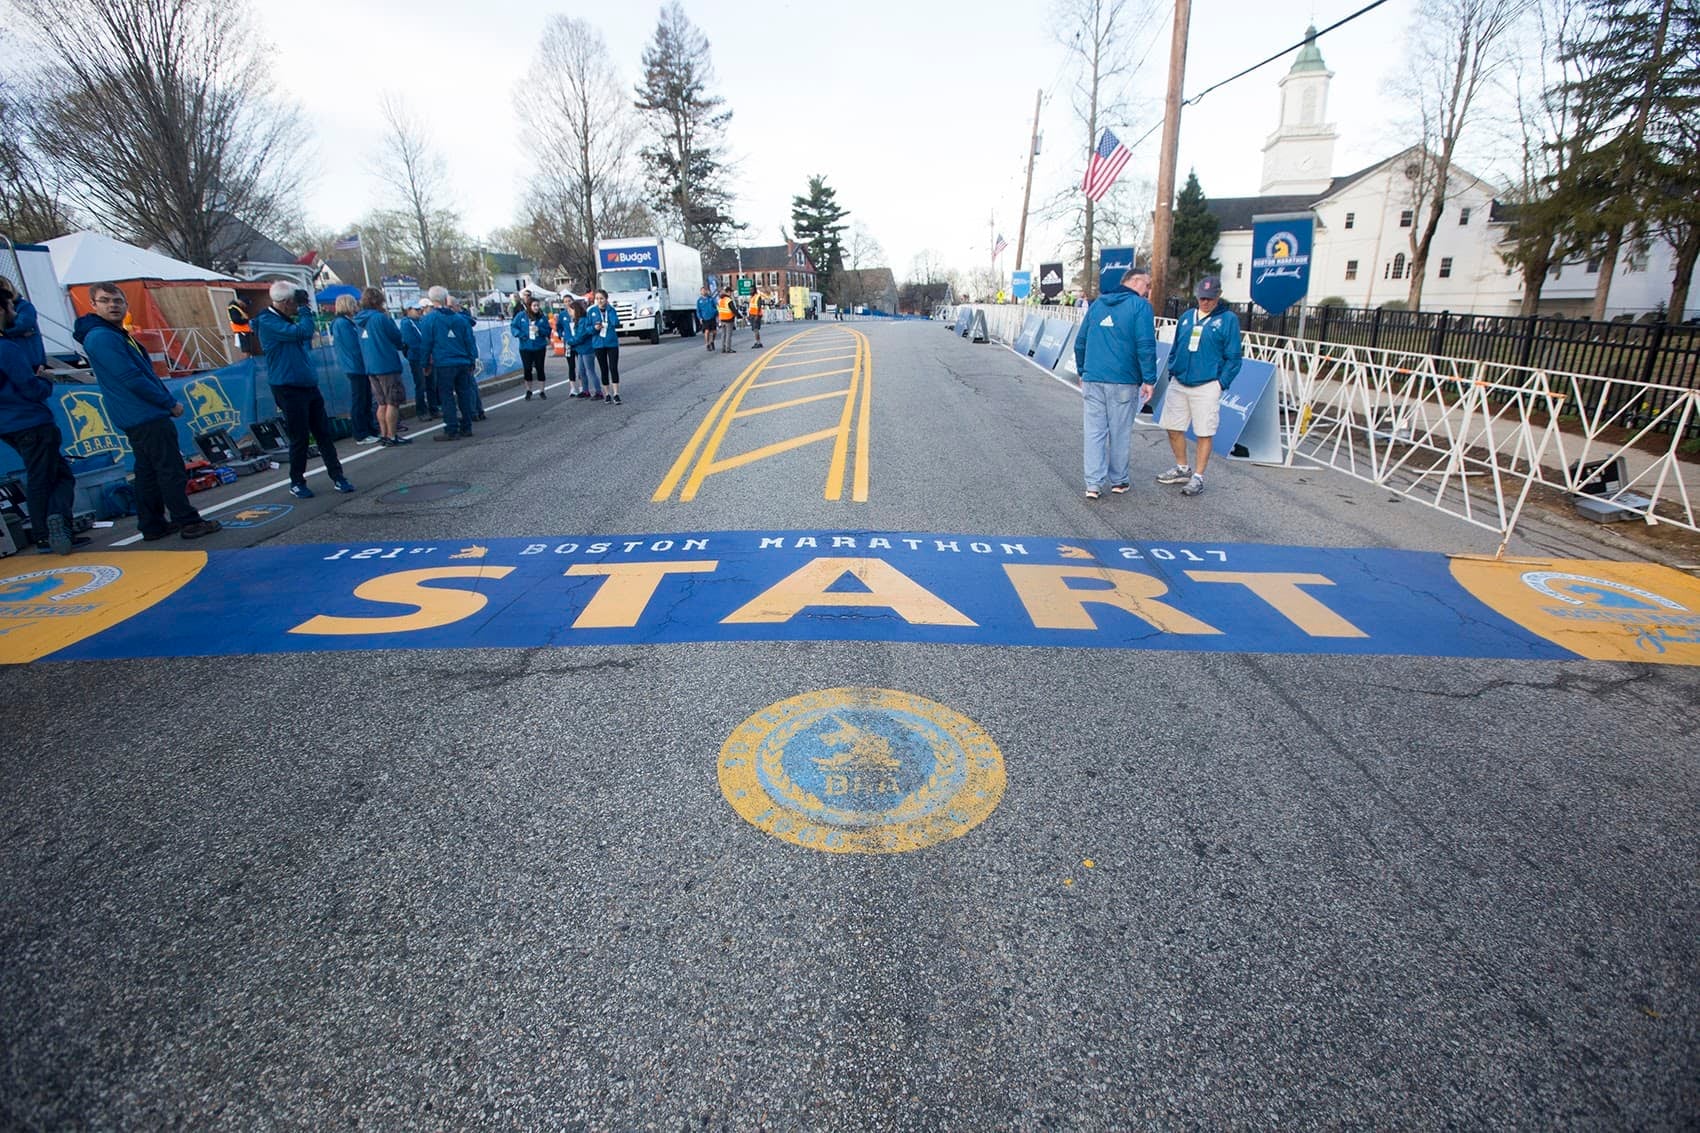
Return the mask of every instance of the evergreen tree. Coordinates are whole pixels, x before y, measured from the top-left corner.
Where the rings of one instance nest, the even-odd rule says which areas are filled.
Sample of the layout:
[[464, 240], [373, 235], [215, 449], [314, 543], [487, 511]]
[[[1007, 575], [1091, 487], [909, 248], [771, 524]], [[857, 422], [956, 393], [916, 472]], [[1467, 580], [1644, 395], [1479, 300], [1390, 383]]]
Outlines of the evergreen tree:
[[658, 214], [688, 243], [710, 251], [718, 249], [727, 233], [738, 227], [728, 210], [733, 196], [727, 185], [723, 134], [733, 112], [723, 109], [724, 99], [707, 91], [714, 78], [707, 38], [689, 21], [677, 0], [664, 6], [651, 41], [642, 54], [643, 78], [637, 89], [636, 108], [645, 115], [655, 140], [641, 151]]
[[1205, 197], [1195, 171], [1189, 171], [1189, 176], [1177, 199], [1172, 222], [1171, 258], [1178, 275], [1185, 280], [1185, 294], [1190, 294], [1198, 279], [1219, 272], [1221, 265], [1212, 255], [1218, 239], [1220, 229], [1218, 219], [1208, 211]]
[[818, 289], [824, 294], [833, 294], [831, 287], [834, 275], [843, 268], [843, 233], [847, 227], [843, 220], [851, 214], [836, 203], [836, 190], [827, 186], [824, 175], [814, 175], [809, 178], [808, 197], [795, 196], [792, 203], [792, 217], [795, 239], [807, 248], [816, 270]]

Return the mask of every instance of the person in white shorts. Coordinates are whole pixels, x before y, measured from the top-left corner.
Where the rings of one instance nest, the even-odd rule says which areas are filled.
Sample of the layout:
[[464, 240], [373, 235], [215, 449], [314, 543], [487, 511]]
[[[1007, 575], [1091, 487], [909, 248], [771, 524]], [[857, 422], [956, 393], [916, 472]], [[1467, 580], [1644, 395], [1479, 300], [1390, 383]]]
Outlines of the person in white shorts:
[[[1176, 464], [1156, 477], [1158, 484], [1183, 484], [1182, 495], [1195, 496], [1204, 490], [1204, 474], [1212, 452], [1212, 439], [1217, 430], [1220, 399], [1242, 367], [1242, 343], [1239, 322], [1233, 311], [1221, 303], [1221, 281], [1213, 275], [1200, 280], [1195, 289], [1197, 305], [1180, 318], [1167, 366], [1169, 379], [1158, 423], [1167, 431]], [[1189, 427], [1197, 438], [1195, 467], [1188, 464], [1186, 434]]]

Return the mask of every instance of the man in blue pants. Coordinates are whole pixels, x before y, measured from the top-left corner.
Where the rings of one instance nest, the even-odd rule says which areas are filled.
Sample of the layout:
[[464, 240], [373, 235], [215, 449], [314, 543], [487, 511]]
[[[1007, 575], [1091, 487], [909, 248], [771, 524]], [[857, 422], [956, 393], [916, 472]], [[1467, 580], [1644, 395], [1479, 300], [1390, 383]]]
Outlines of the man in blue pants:
[[467, 322], [456, 311], [450, 310], [447, 288], [435, 285], [428, 293], [432, 306], [420, 323], [426, 363], [436, 379], [445, 430], [434, 438], [439, 441], [451, 441], [471, 436], [471, 425], [475, 416], [472, 373], [476, 362], [476, 353]]
[[1075, 341], [1075, 361], [1082, 383], [1085, 498], [1098, 500], [1106, 484], [1114, 495], [1129, 491], [1129, 449], [1134, 418], [1140, 404], [1151, 396], [1156, 376], [1154, 311], [1138, 290], [1149, 270], [1135, 267], [1123, 275], [1120, 285], [1103, 294], [1090, 305]]

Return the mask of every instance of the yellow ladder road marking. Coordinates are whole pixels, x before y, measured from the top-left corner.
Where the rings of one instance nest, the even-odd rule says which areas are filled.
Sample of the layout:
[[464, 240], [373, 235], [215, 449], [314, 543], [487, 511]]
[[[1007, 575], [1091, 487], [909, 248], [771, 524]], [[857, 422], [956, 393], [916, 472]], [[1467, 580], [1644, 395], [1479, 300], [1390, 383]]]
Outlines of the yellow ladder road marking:
[[[723, 392], [695, 431], [653, 495], [652, 502], [667, 502], [677, 490], [680, 503], [693, 500], [709, 476], [812, 445], [821, 440], [834, 439], [823, 495], [829, 501], [841, 500], [849, 467], [853, 500], [866, 503], [870, 491], [871, 348], [864, 334], [845, 328], [817, 328], [792, 337], [746, 368]], [[720, 450], [735, 420], [841, 397], [844, 405], [836, 426], [766, 445], [734, 456], [720, 457]], [[752, 390], [850, 373], [850, 387], [745, 409], [742, 403]], [[767, 370], [828, 363], [853, 358], [853, 366], [762, 382], [756, 380]], [[790, 350], [811, 336], [821, 334], [848, 334], [854, 347], [852, 354], [842, 354], [842, 344], [807, 343], [817, 350]], [[852, 434], [856, 443], [852, 460]]]

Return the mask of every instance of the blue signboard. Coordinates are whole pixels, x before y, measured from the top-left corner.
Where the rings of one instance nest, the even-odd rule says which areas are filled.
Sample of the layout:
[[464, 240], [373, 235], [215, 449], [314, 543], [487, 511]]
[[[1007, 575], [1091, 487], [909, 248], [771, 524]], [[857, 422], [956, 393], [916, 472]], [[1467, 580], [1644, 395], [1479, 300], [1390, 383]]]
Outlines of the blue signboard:
[[1314, 222], [1313, 214], [1306, 212], [1253, 217], [1251, 299], [1271, 314], [1279, 314], [1304, 298], [1308, 291]]
[[1135, 250], [1131, 247], [1101, 248], [1099, 276], [1099, 290], [1101, 294], [1120, 285], [1122, 275], [1135, 264]]
[[1036, 314], [1025, 316], [1022, 328], [1012, 344], [1012, 350], [1025, 357], [1032, 355], [1038, 343], [1045, 321], [1043, 316]]
[[[629, 534], [266, 546], [234, 551], [108, 552], [0, 565], [0, 662], [413, 649], [564, 647], [748, 641], [864, 641], [1246, 653], [1409, 655], [1560, 660], [1578, 656], [1700, 664], [1700, 582], [1653, 564], [1473, 562], [1434, 552], [1178, 541], [836, 530]], [[1153, 486], [1146, 507], [1168, 498]]]
[[1032, 271], [1017, 271], [1012, 274], [1012, 296], [1017, 302], [1026, 300], [1031, 293], [1032, 279]]
[[659, 252], [655, 245], [646, 246], [600, 250], [599, 263], [602, 270], [625, 268], [659, 268]]
[[1047, 318], [1035, 345], [1033, 354], [1034, 360], [1047, 369], [1053, 369], [1071, 341], [1076, 324], [1068, 320]]

